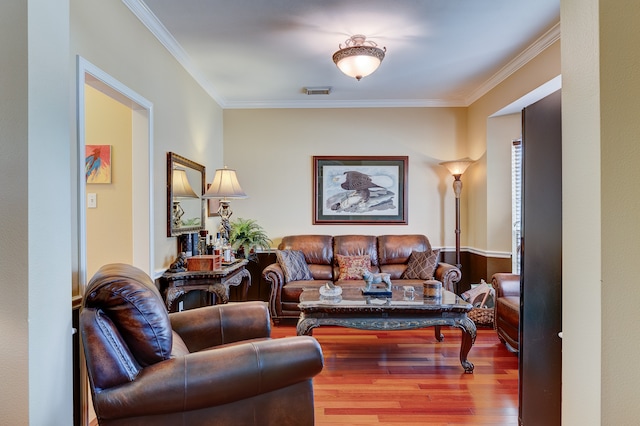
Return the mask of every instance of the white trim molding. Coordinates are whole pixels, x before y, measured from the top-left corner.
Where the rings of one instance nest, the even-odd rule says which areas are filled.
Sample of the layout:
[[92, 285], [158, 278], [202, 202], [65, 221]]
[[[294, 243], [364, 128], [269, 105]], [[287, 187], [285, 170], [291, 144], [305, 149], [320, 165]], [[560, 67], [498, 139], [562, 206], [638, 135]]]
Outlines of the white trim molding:
[[[489, 258], [502, 258], [509, 259], [513, 256], [511, 252], [494, 251], [483, 250], [475, 248], [469, 247], [461, 247], [461, 252], [466, 252], [478, 255]], [[455, 247], [440, 247], [441, 252], [455, 252]], [[434, 247], [432, 248], [436, 249], [439, 247]]]

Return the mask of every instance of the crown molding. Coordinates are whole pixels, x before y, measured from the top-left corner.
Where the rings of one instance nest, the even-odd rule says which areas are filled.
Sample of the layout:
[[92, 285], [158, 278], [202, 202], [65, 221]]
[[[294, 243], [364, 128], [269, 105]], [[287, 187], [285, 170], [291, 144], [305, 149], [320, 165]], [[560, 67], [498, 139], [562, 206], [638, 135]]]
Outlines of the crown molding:
[[121, 0], [132, 12], [149, 30], [206, 92], [224, 109], [313, 108], [360, 108], [425, 107], [467, 107], [479, 99], [542, 52], [553, 43], [560, 39], [560, 23], [558, 23], [474, 91], [466, 98], [449, 100], [437, 99], [408, 100], [402, 99], [393, 100], [327, 101], [228, 101], [216, 91], [213, 85], [192, 61], [186, 52], [142, 0]]
[[554, 43], [561, 38], [561, 34], [560, 21], [553, 26], [553, 27], [496, 73], [483, 84], [474, 91], [466, 100], [466, 106], [470, 105], [479, 99], [533, 59]]
[[298, 108], [311, 108], [315, 109], [324, 108], [388, 108], [405, 107], [409, 108], [414, 107], [465, 107], [464, 100], [458, 100], [427, 99], [423, 100], [407, 100], [400, 99], [396, 100], [364, 100], [356, 101], [352, 100], [344, 101], [337, 100], [325, 101], [321, 100], [281, 101], [270, 101], [266, 102], [258, 101], [235, 101], [227, 102], [224, 109], [251, 109], [270, 108], [275, 109]]
[[143, 2], [142, 0], [121, 0], [142, 23], [175, 58], [203, 89], [223, 108], [226, 103], [225, 99], [218, 93], [210, 82], [193, 62], [186, 52], [166, 28]]

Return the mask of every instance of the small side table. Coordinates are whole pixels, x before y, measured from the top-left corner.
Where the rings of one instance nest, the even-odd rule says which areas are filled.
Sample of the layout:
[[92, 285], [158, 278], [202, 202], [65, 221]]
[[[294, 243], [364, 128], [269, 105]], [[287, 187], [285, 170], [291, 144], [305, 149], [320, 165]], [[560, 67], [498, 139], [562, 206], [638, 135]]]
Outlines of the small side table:
[[240, 297], [241, 301], [247, 301], [248, 289], [251, 284], [251, 276], [246, 267], [248, 260], [242, 259], [233, 263], [218, 270], [208, 271], [165, 272], [159, 279], [160, 287], [160, 291], [164, 298], [168, 312], [175, 312], [177, 299], [191, 291], [205, 291], [215, 297], [215, 304], [225, 303], [229, 302], [230, 287], [235, 286], [240, 288]]

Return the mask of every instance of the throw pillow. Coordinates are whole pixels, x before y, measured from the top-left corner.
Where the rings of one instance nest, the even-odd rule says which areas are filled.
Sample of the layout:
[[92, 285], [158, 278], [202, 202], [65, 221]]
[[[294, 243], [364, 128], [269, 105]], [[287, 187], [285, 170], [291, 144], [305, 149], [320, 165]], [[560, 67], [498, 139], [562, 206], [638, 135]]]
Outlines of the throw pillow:
[[365, 270], [370, 271], [371, 269], [371, 264], [370, 255], [352, 256], [348, 256], [337, 254], [336, 258], [338, 262], [339, 270], [339, 280], [359, 280], [363, 279], [363, 274]]
[[276, 250], [276, 254], [277, 260], [283, 271], [285, 278], [285, 283], [298, 280], [312, 280], [313, 277], [305, 260], [304, 253], [298, 250]]
[[422, 252], [414, 251], [410, 255], [407, 268], [400, 278], [406, 279], [417, 279], [428, 280], [432, 279], [438, 262], [438, 258], [440, 250], [430, 250]]

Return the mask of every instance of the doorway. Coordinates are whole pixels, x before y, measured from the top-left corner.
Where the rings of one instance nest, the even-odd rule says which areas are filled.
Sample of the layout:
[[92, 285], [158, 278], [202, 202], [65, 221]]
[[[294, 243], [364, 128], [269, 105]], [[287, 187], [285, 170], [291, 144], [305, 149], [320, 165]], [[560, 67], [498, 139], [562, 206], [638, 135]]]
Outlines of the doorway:
[[[74, 311], [74, 325], [76, 329], [79, 307], [87, 282], [101, 264], [115, 262], [124, 262], [132, 264], [150, 275], [153, 269], [153, 169], [152, 164], [153, 116], [152, 103], [78, 55], [77, 62], [77, 130], [78, 138], [77, 161], [78, 172], [77, 177], [77, 277], [73, 287]], [[84, 358], [77, 333], [74, 337], [74, 399], [74, 424], [87, 425], [95, 415], [88, 412], [91, 406]], [[93, 145], [108, 151], [110, 155], [103, 157], [110, 168], [109, 179], [100, 179], [101, 183], [87, 183], [86, 162], [86, 145]]]
[[[88, 269], [87, 248], [87, 196], [88, 188], [85, 171], [86, 146], [94, 143], [87, 140], [87, 99], [96, 94], [104, 101], [118, 104], [130, 111], [130, 143], [128, 147], [120, 141], [113, 141], [112, 149], [123, 148], [126, 152], [118, 157], [123, 161], [131, 164], [129, 173], [125, 171], [130, 184], [126, 184], [127, 200], [121, 203], [123, 208], [118, 211], [117, 216], [126, 217], [125, 222], [130, 229], [130, 262], [151, 276], [153, 268], [153, 243], [152, 238], [153, 222], [152, 199], [152, 104], [139, 95], [81, 57], [78, 58], [78, 167], [82, 172], [78, 174], [79, 236], [79, 257], [80, 287], [84, 288], [90, 276]], [[116, 176], [118, 164], [111, 164], [112, 176]], [[91, 194], [96, 193], [100, 187], [92, 184]], [[96, 194], [95, 205], [100, 202]], [[119, 206], [109, 206], [114, 209]]]

